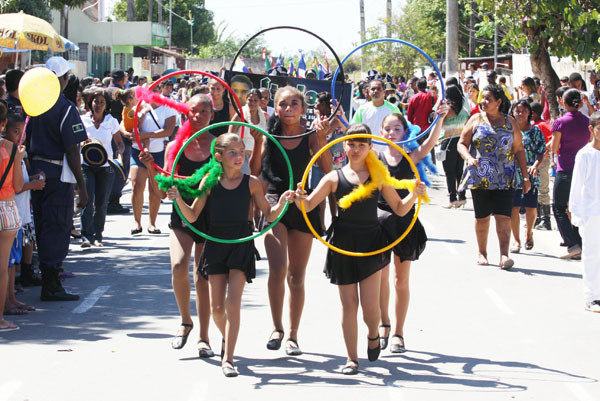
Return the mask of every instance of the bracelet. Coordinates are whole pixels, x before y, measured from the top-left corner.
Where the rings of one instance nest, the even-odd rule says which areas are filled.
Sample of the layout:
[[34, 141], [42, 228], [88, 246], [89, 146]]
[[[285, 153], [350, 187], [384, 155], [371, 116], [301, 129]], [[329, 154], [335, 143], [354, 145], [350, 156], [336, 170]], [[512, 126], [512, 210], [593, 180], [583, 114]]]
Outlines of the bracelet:
[[527, 182], [531, 180], [527, 177], [526, 177], [522, 179], [524, 180], [523, 181]]

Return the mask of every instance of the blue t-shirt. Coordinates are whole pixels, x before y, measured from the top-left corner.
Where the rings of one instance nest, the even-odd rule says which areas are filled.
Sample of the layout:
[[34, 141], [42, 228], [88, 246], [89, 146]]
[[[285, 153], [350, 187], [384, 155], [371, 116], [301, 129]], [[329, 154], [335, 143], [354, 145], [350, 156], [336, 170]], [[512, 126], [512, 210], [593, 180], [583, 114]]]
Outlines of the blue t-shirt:
[[47, 178], [60, 178], [62, 167], [58, 165], [39, 160], [35, 160], [36, 156], [51, 160], [60, 161], [62, 162], [64, 157], [66, 148], [72, 145], [80, 143], [88, 138], [76, 106], [63, 95], [61, 94], [56, 103], [50, 110], [36, 117], [31, 117], [26, 129], [29, 146], [28, 152], [32, 165], [33, 171], [42, 170], [45, 174]]

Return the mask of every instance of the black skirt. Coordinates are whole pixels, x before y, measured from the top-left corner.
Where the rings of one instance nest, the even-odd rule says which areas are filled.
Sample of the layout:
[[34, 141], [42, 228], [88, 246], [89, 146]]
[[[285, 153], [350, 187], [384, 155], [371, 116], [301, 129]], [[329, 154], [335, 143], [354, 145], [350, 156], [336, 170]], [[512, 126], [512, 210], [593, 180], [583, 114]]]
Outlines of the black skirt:
[[[413, 261], [417, 260], [424, 250], [428, 239], [424, 228], [418, 219], [417, 219], [412, 229], [401, 242], [392, 248], [392, 252], [399, 257], [401, 262], [406, 261]], [[378, 209], [378, 218], [389, 244], [395, 241], [406, 231], [415, 213], [414, 207], [404, 216], [400, 216], [382, 209]]]
[[[297, 230], [306, 233], [311, 233], [301, 212], [292, 202], [280, 221], [288, 230]], [[323, 231], [321, 226], [319, 212], [320, 206], [314, 207], [314, 209], [307, 213], [308, 218], [315, 230], [319, 235], [323, 235]], [[271, 193], [267, 193], [266, 198], [270, 205], [273, 206], [279, 201], [279, 195]], [[267, 222], [263, 217], [263, 221], [261, 225], [262, 229], [266, 228], [271, 222]]]
[[[256, 276], [255, 259], [255, 249], [253, 240], [234, 244], [228, 244], [207, 240], [200, 258], [198, 272], [205, 277], [214, 274], [228, 274], [231, 269], [241, 270], [245, 273], [247, 282], [251, 283]], [[221, 225], [211, 224], [209, 233], [212, 237], [227, 239], [234, 239], [246, 237], [251, 235], [250, 222], [240, 224], [233, 224]]]
[[[341, 285], [357, 283], [382, 269], [390, 263], [390, 252], [383, 252], [375, 255], [364, 257], [347, 256], [329, 249], [327, 255], [324, 272], [332, 284]], [[328, 230], [328, 241], [333, 245], [344, 250], [356, 252], [369, 252], [384, 248], [388, 243], [380, 225], [368, 226], [345, 223], [336, 220]]]

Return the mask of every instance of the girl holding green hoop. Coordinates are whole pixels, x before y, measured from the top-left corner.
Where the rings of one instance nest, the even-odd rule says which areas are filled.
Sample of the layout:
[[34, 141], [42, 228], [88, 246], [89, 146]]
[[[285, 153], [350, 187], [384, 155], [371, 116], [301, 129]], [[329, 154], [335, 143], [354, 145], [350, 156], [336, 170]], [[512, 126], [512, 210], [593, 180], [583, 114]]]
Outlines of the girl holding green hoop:
[[[237, 134], [229, 133], [217, 137], [215, 144], [215, 158], [222, 166], [222, 173], [217, 177], [205, 176], [200, 183], [199, 190], [206, 187], [206, 191], [190, 205], [184, 200], [176, 186], [168, 190], [168, 197], [175, 200], [185, 218], [189, 221], [196, 221], [205, 208], [208, 214], [207, 228], [208, 234], [217, 238], [234, 239], [252, 235], [248, 219], [248, 211], [252, 200], [269, 221], [276, 219], [288, 201], [293, 201], [295, 192], [290, 190], [285, 191], [274, 206], [270, 206], [265, 197], [261, 183], [256, 177], [241, 173], [245, 157], [244, 143]], [[201, 256], [198, 269], [202, 275], [208, 276], [213, 320], [223, 335], [222, 368], [224, 375], [228, 377], [238, 376], [233, 364], [233, 354], [239, 331], [240, 319], [241, 299], [245, 282], [250, 283], [255, 276], [255, 250], [253, 241], [230, 244], [211, 241], [207, 241]]]
[[[409, 212], [419, 196], [425, 195], [426, 187], [424, 183], [416, 183], [414, 189], [407, 197], [401, 198], [392, 185], [380, 179], [384, 176], [385, 167], [373, 152], [370, 138], [354, 138], [344, 142], [344, 148], [349, 163], [340, 169], [328, 173], [309, 196], [299, 187], [296, 193], [295, 204], [300, 209], [303, 202], [307, 212], [312, 210], [330, 194], [335, 193], [340, 206], [337, 219], [333, 222], [329, 242], [334, 246], [352, 252], [371, 252], [383, 248], [388, 242], [377, 217], [379, 193], [386, 200], [394, 214], [402, 216]], [[337, 285], [342, 306], [342, 328], [348, 356], [346, 365], [342, 369], [342, 374], [351, 375], [358, 373], [358, 354], [357, 350], [358, 334], [357, 312], [360, 299], [364, 320], [368, 328], [368, 339], [367, 354], [370, 361], [377, 361], [380, 351], [378, 328], [380, 321], [380, 309], [379, 302], [381, 282], [381, 270], [389, 264], [390, 256], [388, 252], [362, 257], [350, 256], [328, 249], [324, 271], [331, 283]], [[369, 127], [363, 124], [351, 124], [345, 134], [371, 134]]]
[[[306, 268], [309, 258], [313, 241], [313, 236], [298, 209], [291, 206], [284, 216], [265, 237], [265, 247], [269, 264], [268, 292], [274, 329], [266, 346], [271, 350], [278, 350], [285, 336], [282, 316], [286, 281], [290, 292], [289, 310], [290, 324], [286, 345], [286, 352], [289, 356], [302, 354], [298, 344], [298, 332], [305, 299], [304, 282]], [[286, 162], [280, 150], [270, 141], [265, 141], [262, 136], [255, 138], [254, 148], [250, 161], [250, 168], [253, 173], [262, 171], [262, 177], [268, 184], [267, 199], [271, 205], [276, 204], [279, 198], [289, 186], [289, 175]], [[303, 93], [294, 87], [286, 86], [278, 90], [275, 95], [275, 113], [270, 122], [269, 134], [281, 136], [296, 136], [306, 133], [306, 122], [303, 117], [306, 111]], [[326, 136], [330, 126], [326, 118], [321, 118], [316, 127], [316, 135], [306, 135], [292, 139], [279, 139], [292, 165], [293, 175], [293, 184], [300, 182], [305, 168], [311, 159], [311, 154], [316, 154], [327, 142]], [[325, 152], [320, 158], [318, 164], [324, 173], [328, 173], [332, 166], [332, 157], [330, 152]], [[314, 226], [321, 227], [317, 209], [308, 215]]]
[[[170, 241], [169, 245], [173, 288], [181, 318], [181, 325], [171, 344], [174, 349], [181, 349], [186, 343], [189, 335], [193, 328], [190, 304], [190, 290], [189, 269], [192, 253], [194, 251], [194, 266], [197, 265], [205, 243], [205, 239], [195, 233], [186, 226], [173, 207], [170, 223]], [[207, 96], [199, 93], [188, 100], [189, 111], [187, 117], [188, 121], [179, 129], [176, 139], [167, 145], [164, 169], [169, 172], [172, 167], [172, 161], [186, 140], [194, 133], [208, 126], [213, 114], [211, 99]], [[193, 274], [196, 293], [196, 307], [198, 315], [200, 330], [197, 346], [201, 358], [214, 356], [209, 340], [210, 308], [208, 281], [199, 274]], [[178, 165], [178, 174], [189, 176], [199, 169], [211, 160], [211, 143], [214, 138], [209, 132], [197, 138], [192, 144], [185, 149]], [[147, 171], [153, 177], [150, 181], [154, 190], [164, 198], [166, 193], [159, 190], [155, 177], [157, 172], [151, 165], [153, 160], [151, 155], [145, 150], [140, 153], [140, 159], [147, 167]], [[193, 224], [195, 228], [205, 231], [204, 218], [200, 217]], [[190, 198], [185, 200], [191, 204], [194, 199]], [[184, 130], [188, 122], [190, 126]]]

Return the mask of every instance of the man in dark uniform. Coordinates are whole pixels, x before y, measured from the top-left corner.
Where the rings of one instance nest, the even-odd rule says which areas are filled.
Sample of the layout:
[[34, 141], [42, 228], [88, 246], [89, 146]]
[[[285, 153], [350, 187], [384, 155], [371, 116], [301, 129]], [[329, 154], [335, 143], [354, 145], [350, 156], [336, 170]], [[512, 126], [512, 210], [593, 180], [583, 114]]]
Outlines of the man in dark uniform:
[[[122, 115], [123, 105], [119, 100], [115, 100], [113, 95], [115, 91], [121, 90], [125, 89], [126, 79], [124, 71], [120, 70], [112, 70], [111, 75], [112, 81], [107, 90], [113, 100], [110, 105], [111, 115], [120, 123], [122, 120]], [[130, 212], [129, 208], [125, 207], [120, 204], [120, 198], [122, 194], [122, 190], [125, 185], [125, 181], [117, 174], [114, 179], [107, 209], [107, 214], [126, 214]], [[129, 174], [132, 141], [122, 135], [121, 134], [123, 143], [125, 146], [122, 155], [123, 168], [126, 178]], [[112, 144], [114, 152], [117, 147], [113, 139]]]
[[5, 100], [7, 104], [7, 109], [9, 113], [14, 113], [22, 115], [22, 108], [18, 93], [18, 89], [19, 83], [21, 79], [24, 74], [24, 72], [20, 70], [9, 70], [6, 74], [5, 81], [6, 85], [7, 93]]
[[[62, 264], [68, 253], [73, 214], [74, 185], [70, 182], [62, 182], [61, 175], [63, 168], [70, 168], [79, 188], [79, 207], [83, 208], [87, 203], [88, 197], [81, 168], [79, 143], [87, 139], [87, 135], [75, 105], [61, 93], [55, 105], [48, 111], [36, 117], [31, 117], [26, 129], [29, 146], [28, 151], [33, 171], [42, 170], [46, 177], [46, 184], [43, 190], [31, 192], [38, 253], [42, 275], [41, 301], [71, 301], [79, 299], [79, 295], [68, 293], [62, 286], [59, 275]], [[66, 87], [69, 77], [68, 71], [74, 66], [61, 57], [50, 57], [45, 66], [56, 73], [62, 90]]]

